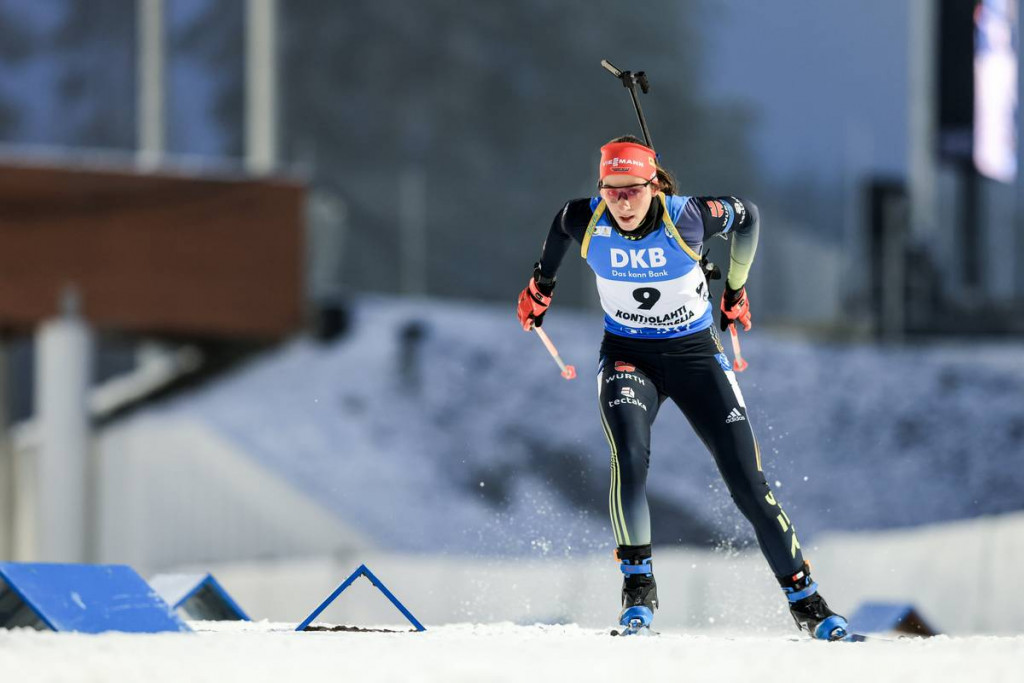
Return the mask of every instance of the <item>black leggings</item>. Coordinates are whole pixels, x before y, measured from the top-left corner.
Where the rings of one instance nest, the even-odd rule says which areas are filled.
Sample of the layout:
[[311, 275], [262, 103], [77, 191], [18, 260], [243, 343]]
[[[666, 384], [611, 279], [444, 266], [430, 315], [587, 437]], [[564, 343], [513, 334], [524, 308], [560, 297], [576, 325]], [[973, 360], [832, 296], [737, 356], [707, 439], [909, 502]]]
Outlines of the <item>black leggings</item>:
[[649, 464], [651, 427], [662, 401], [671, 397], [712, 454], [736, 505], [753, 527], [762, 552], [777, 577], [795, 574], [803, 565], [803, 556], [792, 524], [771, 491], [762, 472], [760, 451], [752, 430], [739, 386], [722, 348], [717, 329], [711, 328], [682, 338], [659, 340], [632, 339], [606, 333], [601, 349], [601, 372], [598, 380], [601, 419], [611, 450], [611, 484], [608, 503], [617, 546], [639, 546], [651, 543], [650, 517], [646, 494], [646, 481]]

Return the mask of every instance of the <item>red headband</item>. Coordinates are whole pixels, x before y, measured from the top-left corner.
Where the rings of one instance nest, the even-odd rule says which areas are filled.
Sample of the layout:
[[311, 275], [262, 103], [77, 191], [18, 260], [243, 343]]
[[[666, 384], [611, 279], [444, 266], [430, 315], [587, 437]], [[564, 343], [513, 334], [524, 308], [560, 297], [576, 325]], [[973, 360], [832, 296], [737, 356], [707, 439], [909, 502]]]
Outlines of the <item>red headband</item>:
[[615, 142], [604, 145], [601, 149], [601, 158], [599, 170], [599, 178], [604, 179], [607, 175], [618, 174], [632, 175], [645, 180], [651, 180], [655, 178], [657, 173], [654, 150], [640, 144], [629, 142]]

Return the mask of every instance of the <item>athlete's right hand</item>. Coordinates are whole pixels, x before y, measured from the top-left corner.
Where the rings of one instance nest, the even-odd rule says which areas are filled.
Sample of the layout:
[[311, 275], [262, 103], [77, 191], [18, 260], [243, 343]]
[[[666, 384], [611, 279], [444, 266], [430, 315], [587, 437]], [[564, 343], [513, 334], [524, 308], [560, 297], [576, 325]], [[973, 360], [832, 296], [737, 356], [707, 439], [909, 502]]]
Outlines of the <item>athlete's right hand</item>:
[[747, 332], [751, 329], [751, 317], [749, 303], [744, 286], [735, 291], [726, 284], [723, 294], [720, 307], [720, 326], [723, 332], [731, 325], [738, 321]]
[[517, 317], [525, 332], [529, 331], [534, 327], [542, 327], [543, 317], [551, 302], [551, 297], [554, 287], [554, 280], [549, 280], [540, 276], [539, 268], [535, 268], [533, 277], [519, 295], [517, 306]]

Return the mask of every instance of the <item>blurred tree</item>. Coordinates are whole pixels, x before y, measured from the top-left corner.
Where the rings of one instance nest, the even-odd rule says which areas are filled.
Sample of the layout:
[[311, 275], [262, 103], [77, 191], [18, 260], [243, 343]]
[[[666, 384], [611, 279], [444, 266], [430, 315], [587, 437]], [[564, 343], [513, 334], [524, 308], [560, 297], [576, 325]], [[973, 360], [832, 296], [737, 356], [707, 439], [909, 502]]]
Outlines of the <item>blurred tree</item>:
[[[412, 3], [395, 0], [292, 0], [280, 2], [282, 159], [309, 168], [315, 187], [346, 200], [351, 231], [343, 264], [345, 284], [361, 289], [392, 291], [398, 289], [399, 217], [396, 194], [402, 175], [411, 170], [426, 177], [427, 279], [430, 294], [505, 300], [518, 289], [537, 253], [551, 218], [568, 198], [592, 193], [599, 144], [619, 134], [639, 131], [628, 94], [598, 63], [604, 57], [623, 68], [648, 71], [653, 88], [643, 101], [656, 146], [686, 193], [743, 193], [752, 184], [747, 138], [749, 115], [739, 106], [700, 102], [700, 58], [713, 58], [717, 45], [706, 45], [687, 8], [669, 0], [656, 0], [640, 9], [605, 0], [567, 2], [465, 3], [452, 0]], [[56, 143], [133, 149], [135, 142], [135, 0], [53, 1], [65, 10], [47, 45], [59, 64], [58, 131], [50, 138]], [[191, 20], [173, 31], [168, 47], [192, 54], [217, 81], [209, 115], [222, 131], [223, 154], [241, 154], [243, 135], [244, 0], [189, 0]], [[559, 301], [579, 303], [593, 294], [570, 274], [579, 266], [568, 258]], [[1, 41], [0, 58], [28, 49], [16, 39]], [[0, 126], [13, 120], [11, 110], [0, 107]]]
[[[687, 193], [733, 192], [750, 167], [745, 133], [748, 118], [740, 108], [711, 107], [699, 101], [699, 39], [678, 4], [664, 0], [636, 8], [609, 1], [558, 3], [530, 0], [513, 3], [464, 3], [453, 0], [412, 4], [396, 0], [358, 0], [341, 4], [317, 0], [282, 2], [284, 40], [283, 105], [285, 158], [310, 166], [315, 182], [338, 189], [349, 203], [353, 228], [344, 281], [358, 288], [393, 290], [398, 284], [396, 184], [404, 168], [418, 168], [427, 175], [430, 294], [507, 300], [526, 277], [552, 218], [566, 199], [592, 193], [599, 145], [618, 134], [640, 131], [627, 93], [598, 63], [606, 57], [621, 68], [647, 71], [653, 87], [643, 101], [654, 142]], [[580, 301], [582, 287], [572, 277], [559, 289], [563, 302]]]
[[[13, 68], [23, 63], [32, 53], [31, 33], [17, 15], [4, 4], [0, 2], [0, 68]], [[0, 140], [10, 140], [20, 121], [20, 115], [15, 97], [0, 87]]]
[[54, 142], [74, 146], [132, 149], [136, 143], [135, 114], [135, 37], [136, 3], [132, 0], [93, 0], [86, 2], [67, 0], [64, 4], [65, 10], [59, 27], [49, 39], [50, 45], [60, 64], [58, 103], [61, 123]]

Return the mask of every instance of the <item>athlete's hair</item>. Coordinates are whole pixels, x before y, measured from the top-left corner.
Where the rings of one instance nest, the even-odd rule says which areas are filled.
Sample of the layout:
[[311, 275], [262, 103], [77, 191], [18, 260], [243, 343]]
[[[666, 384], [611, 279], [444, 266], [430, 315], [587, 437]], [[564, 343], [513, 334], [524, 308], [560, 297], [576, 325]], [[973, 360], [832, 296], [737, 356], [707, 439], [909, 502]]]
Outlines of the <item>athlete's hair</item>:
[[[676, 181], [672, 174], [666, 169], [656, 159], [655, 164], [657, 172], [657, 180], [660, 190], [667, 196], [675, 194], [678, 188]], [[608, 142], [613, 143], [627, 142], [647, 146], [644, 141], [632, 135], [620, 136]]]

